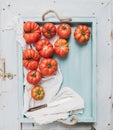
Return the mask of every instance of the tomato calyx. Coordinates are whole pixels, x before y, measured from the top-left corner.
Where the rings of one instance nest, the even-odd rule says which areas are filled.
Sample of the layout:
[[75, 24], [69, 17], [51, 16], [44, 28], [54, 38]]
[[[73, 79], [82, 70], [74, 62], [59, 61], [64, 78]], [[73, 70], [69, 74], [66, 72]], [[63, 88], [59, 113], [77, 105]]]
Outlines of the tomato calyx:
[[33, 30], [31, 30], [29, 31], [24, 31], [24, 33], [29, 33], [27, 34], [32, 33], [35, 31]]
[[32, 77], [36, 77], [36, 72], [31, 75]]
[[44, 50], [47, 50], [48, 47], [45, 45], [43, 47]]
[[65, 26], [66, 25], [62, 26], [62, 30], [66, 30], [68, 28]]
[[50, 34], [51, 34], [51, 30], [47, 30], [47, 33]]
[[81, 31], [81, 34], [84, 35], [86, 34], [85, 31]]
[[30, 62], [31, 61], [33, 61], [33, 58], [28, 58], [27, 60]]
[[52, 65], [50, 64], [48, 64], [48, 68], [52, 68]]
[[39, 96], [41, 94], [41, 90], [37, 90], [36, 92]]
[[66, 47], [64, 45], [60, 45], [60, 48], [63, 49]]

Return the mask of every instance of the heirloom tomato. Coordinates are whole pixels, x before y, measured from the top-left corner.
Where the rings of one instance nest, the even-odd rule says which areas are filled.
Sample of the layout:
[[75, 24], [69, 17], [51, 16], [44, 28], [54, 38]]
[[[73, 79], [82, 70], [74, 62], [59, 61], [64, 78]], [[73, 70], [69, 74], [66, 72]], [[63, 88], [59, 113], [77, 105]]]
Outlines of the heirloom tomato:
[[90, 32], [89, 28], [85, 25], [78, 25], [75, 30], [74, 32], [74, 36], [75, 40], [77, 40], [78, 43], [82, 44], [88, 41], [90, 37]]
[[56, 28], [54, 24], [52, 23], [45, 23], [42, 28], [42, 32], [45, 37], [49, 39], [55, 36], [56, 34]]
[[62, 23], [58, 26], [57, 31], [57, 32], [60, 37], [60, 38], [64, 38], [65, 39], [69, 38], [69, 37], [71, 34], [71, 26], [69, 24], [65, 23]]
[[57, 70], [57, 61], [55, 59], [51, 58], [44, 58], [40, 61], [39, 66], [39, 68], [42, 75], [45, 76], [50, 76], [54, 74], [55, 74], [55, 73]]
[[33, 88], [32, 86], [31, 93], [31, 97], [35, 100], [42, 100], [43, 99], [45, 95], [45, 91], [44, 91], [43, 87], [39, 86], [34, 86]]
[[67, 41], [64, 39], [58, 39], [54, 44], [54, 50], [57, 55], [61, 57], [63, 57], [67, 55], [69, 51], [69, 47]]
[[37, 23], [29, 21], [27, 22], [25, 22], [23, 28], [24, 28], [24, 32], [23, 36], [27, 44], [29, 44], [37, 42], [38, 40], [41, 36], [41, 32], [40, 27]]
[[26, 78], [29, 83], [35, 85], [40, 82], [42, 77], [41, 78], [41, 73], [39, 71], [35, 70], [31, 70], [30, 73], [29, 71]]
[[49, 41], [50, 40], [43, 39], [39, 40], [36, 44], [36, 46], [35, 46], [40, 55], [41, 56], [47, 58], [52, 56], [54, 51], [53, 46]]
[[39, 54], [39, 53], [32, 49], [26, 49], [25, 51], [24, 49], [23, 56], [23, 64], [26, 69], [30, 69], [31, 70], [37, 69], [38, 65], [38, 61], [40, 57]]

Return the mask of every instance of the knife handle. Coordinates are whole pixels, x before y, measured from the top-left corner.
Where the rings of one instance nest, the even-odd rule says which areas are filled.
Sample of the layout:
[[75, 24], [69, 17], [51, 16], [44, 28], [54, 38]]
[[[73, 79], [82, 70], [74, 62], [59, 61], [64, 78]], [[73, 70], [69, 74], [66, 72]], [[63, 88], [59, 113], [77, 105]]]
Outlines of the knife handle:
[[33, 111], [41, 109], [47, 107], [47, 104], [44, 104], [39, 106], [33, 107], [27, 110], [27, 112], [33, 112]]

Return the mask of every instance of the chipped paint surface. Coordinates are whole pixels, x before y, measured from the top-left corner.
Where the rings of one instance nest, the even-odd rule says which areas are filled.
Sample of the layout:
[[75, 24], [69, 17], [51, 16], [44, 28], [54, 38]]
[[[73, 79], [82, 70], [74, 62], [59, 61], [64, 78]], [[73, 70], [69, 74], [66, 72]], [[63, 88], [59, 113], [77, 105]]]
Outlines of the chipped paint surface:
[[[8, 30], [4, 27], [10, 22], [12, 18], [16, 16], [35, 17], [41, 17], [42, 13], [51, 8], [51, 9], [56, 10], [62, 16], [70, 17], [77, 16], [75, 17], [83, 16], [81, 17], [90, 16], [96, 16], [97, 18], [97, 74], [97, 123], [93, 124], [96, 130], [112, 130], [113, 119], [111, 117], [113, 114], [113, 97], [112, 93], [113, 93], [112, 89], [113, 85], [112, 81], [113, 75], [113, 48], [113, 41], [110, 36], [111, 32], [111, 29], [113, 29], [113, 18], [112, 20], [113, 14], [113, 4], [112, 0], [105, 0], [101, 1], [93, 0], [83, 0], [79, 1], [71, 0], [73, 1], [65, 0], [51, 0], [47, 2], [47, 0], [43, 0], [39, 1], [35, 0], [29, 1], [31, 0], [1, 0], [0, 3], [0, 55], [0, 59], [5, 57], [7, 65], [6, 68], [7, 72], [11, 72], [16, 75], [18, 71], [17, 68], [18, 61], [17, 60], [17, 53], [16, 38], [14, 30]], [[57, 122], [50, 124], [42, 126], [38, 126], [35, 124], [24, 124], [20, 125], [18, 118], [18, 77], [16, 77], [12, 80], [5, 79], [5, 80], [0, 79], [0, 130], [37, 130], [35, 129], [44, 130], [50, 129], [55, 130], [88, 130], [92, 128], [92, 124], [79, 124], [76, 126], [65, 126]], [[63, 6], [65, 2], [65, 7]], [[1, 66], [1, 60], [0, 63]]]

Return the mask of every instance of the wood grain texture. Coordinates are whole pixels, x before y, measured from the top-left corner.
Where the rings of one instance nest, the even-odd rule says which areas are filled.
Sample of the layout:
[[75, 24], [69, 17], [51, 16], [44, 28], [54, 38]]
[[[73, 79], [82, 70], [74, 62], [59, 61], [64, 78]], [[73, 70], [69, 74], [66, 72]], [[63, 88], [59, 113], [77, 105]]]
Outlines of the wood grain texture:
[[[1, 2], [0, 7], [0, 19], [1, 17], [0, 24], [0, 28], [4, 29], [5, 27], [13, 17], [18, 15], [23, 17], [27, 17], [31, 16], [36, 18], [41, 16], [44, 12], [51, 8], [55, 10], [64, 17], [64, 16], [68, 16], [72, 17], [74, 16], [78, 17], [95, 16], [97, 17], [97, 48], [96, 46], [97, 54], [97, 70], [96, 68], [97, 82], [97, 123], [95, 123], [95, 128], [98, 130], [108, 130], [112, 129], [111, 115], [112, 109], [111, 100], [108, 98], [111, 96], [112, 92], [112, 67], [113, 63], [112, 56], [112, 42], [110, 38], [111, 24], [111, 4], [109, 0], [97, 1], [88, 1], [90, 0], [80, 1], [72, 0], [71, 2], [68, 0], [51, 0], [47, 2], [46, 0], [41, 0], [40, 2], [36, 0], [31, 1], [25, 0], [11, 0], [13, 1], [7, 0], [3, 0], [5, 1], [0, 1]], [[0, 130], [20, 130], [20, 124], [18, 120], [18, 114], [19, 116], [18, 107], [18, 80], [19, 76], [11, 81], [8, 80], [4, 81], [0, 80]], [[16, 74], [18, 70], [17, 69], [18, 62], [16, 53], [17, 49], [15, 34], [16, 33], [12, 30], [8, 31], [1, 31], [0, 29], [0, 49], [2, 49], [0, 52], [0, 58], [4, 56], [6, 58], [6, 62], [8, 65], [6, 69], [8, 70], [6, 71], [12, 72]], [[55, 123], [47, 125], [41, 126], [33, 126], [32, 124], [28, 124], [24, 123], [22, 128], [23, 130], [32, 129], [52, 129], [57, 130], [61, 129], [65, 130], [70, 129], [72, 130], [76, 128], [78, 130], [86, 130], [90, 129], [92, 124], [80, 124], [76, 126], [70, 127], [65, 126], [59, 123]], [[54, 17], [54, 15], [49, 14], [48, 18]], [[65, 2], [65, 6], [61, 6], [64, 4]], [[10, 7], [7, 6], [10, 4]]]

